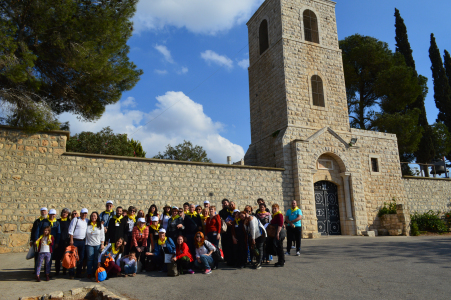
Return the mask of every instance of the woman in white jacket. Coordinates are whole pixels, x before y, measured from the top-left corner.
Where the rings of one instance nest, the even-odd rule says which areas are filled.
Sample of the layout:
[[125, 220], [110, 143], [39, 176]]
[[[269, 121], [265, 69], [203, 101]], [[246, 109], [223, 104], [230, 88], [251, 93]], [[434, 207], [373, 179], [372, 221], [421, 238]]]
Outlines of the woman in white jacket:
[[266, 232], [265, 228], [258, 219], [254, 216], [250, 216], [247, 212], [245, 213], [241, 212], [240, 217], [244, 222], [244, 227], [249, 238], [248, 242], [249, 246], [252, 250], [256, 257], [257, 261], [253, 268], [260, 270], [263, 256], [263, 246], [265, 242], [266, 238]]

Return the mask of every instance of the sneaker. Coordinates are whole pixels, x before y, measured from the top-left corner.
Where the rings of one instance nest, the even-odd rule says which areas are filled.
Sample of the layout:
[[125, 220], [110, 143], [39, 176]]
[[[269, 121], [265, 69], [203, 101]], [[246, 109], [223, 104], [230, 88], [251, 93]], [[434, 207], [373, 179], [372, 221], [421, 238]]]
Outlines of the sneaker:
[[257, 269], [261, 269], [262, 265], [261, 267], [261, 263], [259, 263], [255, 265], [254, 268]]
[[286, 251], [288, 252], [285, 252], [285, 255], [290, 255], [290, 252]]
[[211, 274], [212, 273], [211, 269], [206, 269], [204, 273], [205, 274]]
[[295, 246], [291, 246], [291, 249], [295, 249], [296, 247]]
[[194, 274], [195, 272], [191, 269], [190, 268], [187, 272], [190, 274]]
[[278, 267], [284, 267], [284, 264], [277, 263], [273, 266]]
[[300, 256], [300, 251], [297, 251], [296, 254], [296, 256]]
[[36, 281], [38, 282], [42, 281], [40, 279], [40, 277], [38, 274], [36, 277]]

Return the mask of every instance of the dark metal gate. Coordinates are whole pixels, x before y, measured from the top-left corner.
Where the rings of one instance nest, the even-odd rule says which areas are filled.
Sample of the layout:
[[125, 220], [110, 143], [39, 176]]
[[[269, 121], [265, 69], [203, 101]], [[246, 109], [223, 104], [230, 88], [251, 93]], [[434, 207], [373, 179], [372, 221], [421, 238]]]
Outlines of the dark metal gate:
[[318, 232], [322, 235], [341, 235], [339, 208], [337, 190], [337, 186], [331, 182], [325, 181], [321, 181], [314, 184], [315, 194], [316, 214], [318, 221]]

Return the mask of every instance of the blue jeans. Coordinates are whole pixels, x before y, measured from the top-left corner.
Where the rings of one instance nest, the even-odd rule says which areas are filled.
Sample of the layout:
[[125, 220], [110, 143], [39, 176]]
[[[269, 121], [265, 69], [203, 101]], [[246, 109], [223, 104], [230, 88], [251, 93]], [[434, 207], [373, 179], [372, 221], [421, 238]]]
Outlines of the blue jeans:
[[[76, 275], [79, 276], [81, 275], [85, 251], [85, 240], [81, 241], [77, 241], [75, 239], [73, 244], [78, 250], [79, 260], [76, 265], [77, 270], [76, 271]], [[70, 276], [74, 276], [75, 271], [74, 269], [76, 268], [73, 268], [69, 270], [69, 274]]]
[[125, 265], [124, 269], [124, 273], [126, 274], [130, 274], [137, 273], [137, 264], [131, 266]]
[[214, 265], [214, 261], [212, 257], [210, 256], [205, 255], [201, 255], [200, 258], [201, 263], [198, 262], [196, 258], [195, 262], [195, 266], [198, 268], [212, 269], [211, 268], [211, 266]]
[[90, 275], [94, 275], [97, 268], [98, 257], [99, 255], [100, 245], [94, 246], [86, 245], [87, 265], [87, 274]]

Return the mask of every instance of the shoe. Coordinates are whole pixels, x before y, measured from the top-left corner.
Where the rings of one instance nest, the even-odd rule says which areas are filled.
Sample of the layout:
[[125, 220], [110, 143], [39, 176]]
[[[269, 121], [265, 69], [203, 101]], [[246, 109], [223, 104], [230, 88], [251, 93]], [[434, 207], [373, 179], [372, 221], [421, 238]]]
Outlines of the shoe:
[[75, 277], [80, 279], [84, 277], [83, 275], [79, 274], [80, 275], [75, 275]]
[[40, 276], [38, 275], [36, 275], [36, 281], [38, 282], [42, 281], [40, 279]]
[[70, 280], [74, 279], [74, 276], [70, 276], [69, 279], [72, 279]]
[[217, 266], [213, 266], [212, 269], [212, 270], [216, 270], [217, 268]]
[[286, 251], [288, 252], [285, 252], [285, 255], [290, 255], [290, 252]]
[[63, 270], [63, 273], [61, 274], [66, 275], [66, 270]]
[[284, 267], [284, 264], [277, 263], [273, 266], [278, 267]]
[[211, 269], [206, 269], [204, 273], [204, 274], [208, 274], [207, 275], [212, 273]]
[[261, 263], [256, 264], [254, 265], [254, 269], [261, 269], [262, 266]]
[[295, 246], [291, 246], [291, 249], [295, 249], [296, 247]]
[[46, 275], [46, 281], [49, 281], [50, 280], [49, 275]]
[[300, 251], [297, 251], [296, 254], [296, 256], [300, 256]]
[[191, 269], [190, 268], [187, 272], [190, 274], [194, 274], [195, 272]]

